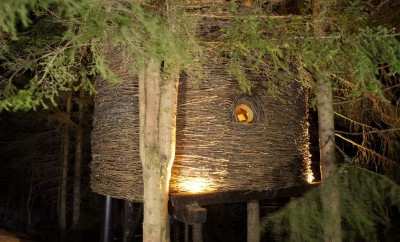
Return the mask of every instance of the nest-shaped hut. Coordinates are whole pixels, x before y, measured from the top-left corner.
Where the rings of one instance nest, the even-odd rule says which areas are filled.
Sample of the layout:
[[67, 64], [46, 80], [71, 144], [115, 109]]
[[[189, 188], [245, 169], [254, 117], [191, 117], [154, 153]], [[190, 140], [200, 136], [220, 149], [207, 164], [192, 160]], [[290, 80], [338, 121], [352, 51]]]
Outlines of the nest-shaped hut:
[[[178, 102], [176, 152], [170, 184], [170, 193], [177, 194], [196, 192], [219, 193], [241, 191], [261, 191], [292, 187], [306, 183], [309, 170], [307, 92], [297, 81], [286, 81], [273, 93], [268, 90], [265, 77], [255, 76], [252, 79], [254, 86], [252, 95], [241, 94], [236, 80], [227, 71], [227, 62], [221, 54], [207, 43], [207, 39], [212, 39], [212, 34], [204, 37], [204, 45], [209, 47], [203, 52], [208, 62], [202, 66], [201, 80], [192, 80], [189, 76], [181, 75]], [[95, 100], [94, 125], [92, 136], [92, 173], [91, 186], [94, 191], [101, 194], [136, 201], [142, 201], [143, 188], [139, 155], [139, 127], [138, 82], [136, 77], [126, 71], [127, 66], [121, 58], [113, 57], [111, 66], [125, 81], [112, 87], [103, 80], [97, 82], [97, 94]], [[269, 81], [283, 82], [269, 76]], [[209, 25], [206, 29], [203, 24], [202, 30], [215, 28]]]

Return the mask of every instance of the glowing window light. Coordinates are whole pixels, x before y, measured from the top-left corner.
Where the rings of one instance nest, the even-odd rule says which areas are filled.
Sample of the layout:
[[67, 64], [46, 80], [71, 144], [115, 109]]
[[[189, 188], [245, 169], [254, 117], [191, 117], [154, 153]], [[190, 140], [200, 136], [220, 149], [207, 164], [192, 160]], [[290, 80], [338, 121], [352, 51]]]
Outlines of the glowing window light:
[[190, 178], [182, 180], [179, 185], [181, 191], [182, 189], [184, 192], [195, 193], [200, 193], [213, 191], [214, 189], [211, 187], [212, 183], [209, 179], [205, 178], [198, 177], [196, 178]]
[[254, 118], [254, 114], [253, 111], [249, 105], [243, 104], [239, 104], [239, 105], [235, 107], [235, 114], [236, 120], [240, 123], [252, 123]]

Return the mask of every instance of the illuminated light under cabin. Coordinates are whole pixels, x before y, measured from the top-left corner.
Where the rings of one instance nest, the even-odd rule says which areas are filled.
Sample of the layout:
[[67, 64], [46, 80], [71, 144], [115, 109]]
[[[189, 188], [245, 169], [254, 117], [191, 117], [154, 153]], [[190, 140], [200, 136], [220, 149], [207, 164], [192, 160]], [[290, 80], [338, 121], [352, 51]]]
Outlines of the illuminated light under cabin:
[[210, 192], [215, 191], [215, 190], [212, 183], [209, 179], [201, 177], [196, 177], [198, 178], [192, 178], [182, 179], [179, 183], [179, 187], [182, 192], [188, 192], [186, 193], [196, 194]]
[[310, 169], [309, 171], [307, 171], [305, 175], [306, 175], [306, 179], [309, 184], [315, 183], [314, 182], [315, 178], [313, 173]]

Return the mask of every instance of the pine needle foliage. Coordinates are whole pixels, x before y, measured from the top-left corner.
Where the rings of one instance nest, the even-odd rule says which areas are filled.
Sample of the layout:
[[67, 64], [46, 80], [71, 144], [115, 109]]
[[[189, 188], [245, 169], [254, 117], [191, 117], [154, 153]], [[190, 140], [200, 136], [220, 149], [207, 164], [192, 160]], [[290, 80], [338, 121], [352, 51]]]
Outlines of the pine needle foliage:
[[[389, 67], [391, 74], [400, 73], [400, 43], [395, 32], [385, 27], [378, 25], [369, 18], [368, 12], [365, 7], [365, 1], [339, 0], [334, 6], [328, 7], [329, 11], [323, 12], [320, 20], [327, 35], [315, 38], [313, 22], [310, 16], [311, 4], [306, 1], [304, 5], [304, 16], [289, 16], [285, 18], [274, 18], [273, 13], [269, 13], [271, 18], [261, 18], [257, 17], [262, 10], [257, 9], [247, 14], [239, 15], [232, 24], [225, 29], [226, 44], [224, 51], [230, 54], [230, 72], [238, 79], [243, 91], [251, 92], [252, 83], [248, 73], [262, 71], [272, 76], [277, 70], [287, 72], [292, 79], [296, 79], [307, 86], [313, 86], [314, 80], [321, 79], [333, 82], [336, 86], [344, 84], [351, 90], [349, 95], [358, 96], [364, 93], [370, 93], [377, 94], [381, 93], [382, 86], [377, 77], [380, 65], [384, 64]], [[293, 64], [297, 68], [290, 68]]]
[[81, 89], [90, 93], [94, 92], [92, 82], [95, 76], [100, 74], [103, 78], [112, 82], [119, 82], [118, 78], [107, 65], [107, 57], [104, 52], [105, 47], [117, 48], [123, 52], [126, 59], [133, 60], [131, 72], [136, 72], [143, 68], [144, 62], [149, 59], [156, 59], [164, 63], [164, 72], [167, 73], [173, 69], [191, 68], [192, 61], [199, 50], [192, 31], [192, 21], [188, 21], [185, 14], [168, 1], [83, 0], [6, 0], [0, 2], [0, 39], [2, 46], [0, 53], [0, 66], [3, 72], [0, 78], [0, 110], [20, 111], [41, 108], [46, 108], [57, 105], [57, 99], [62, 93]]
[[[326, 180], [322, 186], [329, 192], [329, 190], [336, 190], [340, 192], [340, 213], [342, 217], [342, 222], [344, 241], [379, 241], [379, 227], [391, 227], [390, 211], [400, 211], [400, 186], [385, 176], [351, 165], [343, 165], [333, 176]], [[311, 242], [324, 240], [323, 226], [325, 226], [324, 216], [320, 199], [321, 188], [315, 188], [307, 193], [301, 198], [292, 201], [282, 209], [263, 221], [263, 229], [273, 232], [282, 241], [294, 241], [298, 242], [303, 241]]]

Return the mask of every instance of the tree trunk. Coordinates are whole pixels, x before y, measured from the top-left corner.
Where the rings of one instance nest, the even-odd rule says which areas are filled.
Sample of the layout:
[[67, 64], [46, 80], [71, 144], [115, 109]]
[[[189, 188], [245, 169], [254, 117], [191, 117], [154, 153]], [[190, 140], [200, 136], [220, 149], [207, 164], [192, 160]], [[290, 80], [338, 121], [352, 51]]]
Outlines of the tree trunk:
[[[63, 139], [63, 160], [62, 169], [60, 198], [59, 225], [60, 230], [61, 234], [61, 239], [63, 242], [65, 238], [66, 228], [66, 220], [67, 186], [68, 171], [69, 155], [70, 138], [69, 131], [69, 125], [65, 124], [64, 128]], [[69, 119], [70, 116], [72, 103], [72, 98], [71, 94], [67, 94], [66, 103], [66, 113]]]
[[[320, 158], [321, 179], [322, 183], [321, 190], [321, 198], [324, 220], [323, 228], [324, 230], [324, 242], [337, 242], [342, 241], [341, 230], [340, 197], [339, 191], [334, 186], [335, 183], [331, 184], [330, 189], [325, 186], [326, 180], [328, 178], [335, 173], [336, 167], [335, 147], [334, 124], [333, 94], [331, 81], [326, 78], [316, 75], [316, 92], [318, 116], [319, 134]], [[316, 38], [325, 36], [325, 27], [327, 23], [324, 20], [324, 15], [334, 4], [335, 0], [330, 0], [321, 4], [319, 0], [313, 0], [313, 9], [314, 31]]]
[[[72, 226], [73, 229], [77, 229], [79, 223], [80, 213], [80, 207], [81, 197], [80, 193], [81, 183], [81, 173], [82, 153], [83, 131], [82, 122], [83, 124], [83, 118], [84, 112], [82, 104], [80, 100], [79, 105], [78, 116], [78, 126], [76, 129], [76, 133], [75, 154], [74, 173], [73, 196], [73, 203]], [[80, 92], [80, 98], [84, 97], [83, 96], [83, 91]]]
[[332, 96], [332, 86], [328, 81], [318, 80], [317, 83], [317, 104], [319, 124], [320, 161], [322, 186], [321, 187], [321, 198], [324, 215], [324, 242], [338, 242], [342, 241], [341, 237], [341, 224], [340, 201], [340, 196], [339, 192], [335, 187], [335, 180], [329, 181], [331, 186], [325, 186], [324, 184], [326, 179], [330, 177], [336, 170], [334, 127], [334, 116]]
[[335, 145], [334, 126], [334, 115], [332, 95], [332, 87], [330, 81], [318, 80], [317, 83], [317, 94], [316, 92], [317, 100], [319, 131], [320, 157], [321, 180], [323, 181], [329, 177], [335, 172], [336, 168]]
[[174, 74], [162, 79], [161, 74], [161, 62], [154, 60], [149, 60], [144, 69], [139, 76], [140, 131], [140, 154], [143, 170], [144, 194], [144, 207], [143, 242], [165, 242], [169, 241], [169, 229], [168, 206], [169, 184], [172, 166], [175, 154], [176, 113], [177, 106], [178, 80], [178, 73]]
[[260, 240], [260, 225], [259, 202], [255, 200], [247, 202], [247, 242], [259, 242]]

